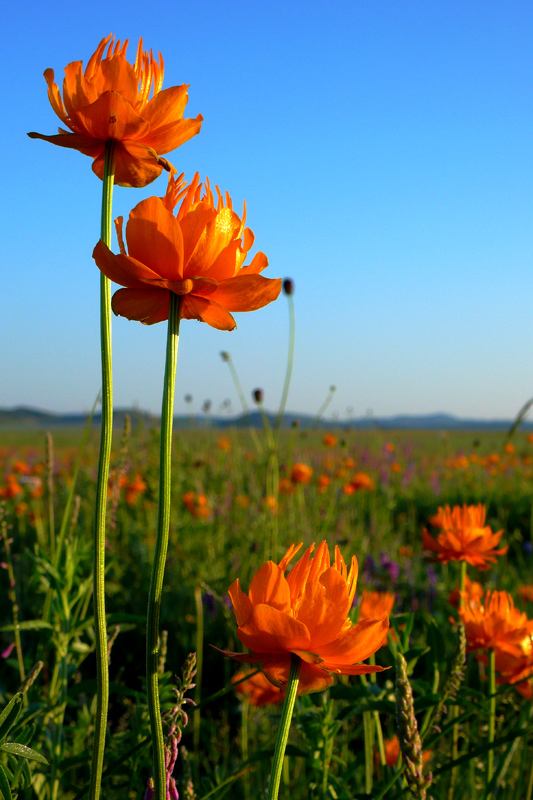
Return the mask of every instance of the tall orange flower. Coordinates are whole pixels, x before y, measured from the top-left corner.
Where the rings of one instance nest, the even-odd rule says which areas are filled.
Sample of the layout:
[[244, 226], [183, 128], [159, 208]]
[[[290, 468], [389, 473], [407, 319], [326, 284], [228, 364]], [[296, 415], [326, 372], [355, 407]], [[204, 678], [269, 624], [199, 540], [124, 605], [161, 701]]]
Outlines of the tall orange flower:
[[[93, 256], [98, 266], [107, 277], [125, 287], [114, 294], [111, 305], [115, 313], [151, 325], [168, 318], [171, 291], [181, 297], [180, 317], [190, 319], [197, 319], [221, 330], [232, 330], [237, 324], [229, 311], [248, 311], [260, 308], [277, 298], [281, 289], [281, 279], [266, 279], [259, 274], [268, 264], [266, 256], [259, 251], [248, 266], [242, 266], [254, 240], [253, 232], [245, 226], [245, 214], [242, 219], [234, 211], [229, 193], [223, 198], [217, 187], [217, 202], [207, 180], [203, 192], [198, 173], [187, 187], [182, 176], [170, 178], [165, 197], [150, 197], [140, 202], [130, 213], [126, 229], [127, 255], [122, 236], [122, 217], [116, 221], [120, 253], [115, 255], [101, 240], [95, 247]], [[172, 212], [180, 200], [180, 205], [176, 215]]]
[[484, 505], [467, 505], [455, 506], [439, 507], [437, 514], [432, 517], [430, 521], [432, 525], [441, 529], [435, 540], [425, 529], [423, 533], [423, 543], [425, 548], [434, 554], [435, 559], [445, 563], [451, 561], [464, 561], [479, 569], [488, 569], [489, 565], [495, 562], [498, 556], [503, 555], [507, 552], [507, 546], [496, 549], [503, 534], [503, 530], [494, 533], [490, 527], [485, 524], [486, 510]]
[[46, 69], [44, 75], [48, 88], [48, 96], [53, 109], [68, 130], [60, 128], [57, 135], [47, 135], [31, 132], [30, 137], [43, 139], [54, 144], [75, 149], [93, 158], [93, 171], [103, 179], [105, 144], [114, 141], [114, 159], [115, 183], [124, 186], [143, 187], [158, 177], [166, 163], [159, 156], [176, 148], [199, 132], [202, 120], [201, 114], [194, 119], [182, 119], [188, 97], [187, 86], [183, 85], [162, 90], [164, 67], [162, 55], [156, 60], [151, 52], [144, 52], [140, 38], [135, 61], [132, 65], [125, 57], [129, 41], [121, 42], [110, 35], [102, 40], [88, 62], [84, 71], [81, 60], [66, 65], [62, 96], [54, 78], [54, 70]]
[[286, 569], [302, 545], [292, 545], [278, 564], [268, 560], [252, 578], [248, 593], [243, 592], [238, 578], [231, 586], [229, 592], [238, 627], [237, 634], [240, 640], [249, 650], [249, 654], [227, 653], [241, 662], [259, 664], [270, 682], [282, 687], [287, 684], [292, 654], [302, 658], [298, 691], [303, 692], [322, 690], [332, 683], [334, 673], [353, 675], [382, 671], [382, 667], [359, 663], [377, 651], [385, 642], [389, 627], [388, 616], [382, 615], [360, 621], [354, 625], [348, 616], [355, 594], [358, 568], [356, 557], [352, 557], [349, 570], [337, 546], [332, 565], [327, 544], [324, 540], [312, 555], [316, 546], [311, 545], [287, 575]]

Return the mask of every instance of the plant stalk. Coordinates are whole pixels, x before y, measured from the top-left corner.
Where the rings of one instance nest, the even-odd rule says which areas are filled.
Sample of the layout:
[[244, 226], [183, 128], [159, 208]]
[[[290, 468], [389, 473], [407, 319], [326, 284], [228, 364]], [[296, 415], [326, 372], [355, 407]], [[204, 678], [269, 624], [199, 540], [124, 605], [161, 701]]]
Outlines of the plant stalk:
[[166, 800], [165, 748], [158, 686], [159, 680], [158, 670], [159, 658], [159, 626], [161, 602], [170, 526], [172, 436], [176, 372], [180, 321], [180, 298], [172, 292], [170, 297], [163, 396], [162, 404], [160, 450], [160, 480], [158, 514], [158, 525], [148, 600], [146, 654], [147, 685], [153, 756], [154, 800]]
[[[108, 653], [105, 602], [105, 540], [107, 496], [112, 437], [113, 409], [112, 380], [111, 313], [111, 281], [101, 272], [100, 277], [100, 318], [102, 397], [102, 412], [96, 495], [94, 530], [94, 565], [93, 580], [94, 612], [96, 643], [97, 691], [95, 729], [91, 769], [90, 800], [98, 800], [100, 795], [107, 722], [109, 690]], [[113, 142], [108, 141], [105, 148], [101, 214], [101, 241], [109, 247], [111, 243], [112, 205], [114, 178], [114, 165]]]
[[269, 786], [267, 800], [277, 800], [279, 793], [279, 789], [283, 765], [285, 751], [298, 689], [301, 660], [298, 656], [292, 655], [289, 677], [276, 741]]

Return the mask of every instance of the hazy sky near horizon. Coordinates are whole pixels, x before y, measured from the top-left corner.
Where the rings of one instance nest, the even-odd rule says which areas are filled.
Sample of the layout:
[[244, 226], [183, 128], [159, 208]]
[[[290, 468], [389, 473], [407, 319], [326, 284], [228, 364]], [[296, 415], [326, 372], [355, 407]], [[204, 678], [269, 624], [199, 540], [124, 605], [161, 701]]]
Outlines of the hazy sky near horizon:
[[[190, 83], [187, 116], [204, 115], [202, 133], [168, 157], [190, 177], [196, 170], [231, 193], [238, 210], [247, 201], [248, 222], [270, 263], [266, 276], [295, 279], [296, 356], [288, 409], [315, 413], [333, 383], [338, 390], [327, 414], [353, 415], [446, 412], [472, 417], [512, 417], [533, 393], [533, 285], [531, 221], [533, 89], [533, 7], [530, 2], [339, 0], [204, 3], [93, 1], [89, 7], [59, 0], [51, 6], [10, 4], [4, 11], [2, 106], [5, 120], [0, 129], [6, 177], [0, 203], [5, 223], [2, 258], [2, 339], [0, 408], [23, 404], [54, 411], [87, 410], [99, 391], [98, 272], [90, 255], [99, 235], [100, 181], [93, 175], [89, 157], [25, 137], [28, 130], [53, 134], [59, 123], [48, 103], [42, 70], [53, 66], [59, 83], [67, 62], [87, 59], [107, 32], [129, 40], [132, 58], [138, 37], [165, 58], [165, 86]], [[276, 409], [285, 373], [288, 325], [286, 297], [257, 312], [237, 315], [238, 328], [229, 334], [193, 321], [183, 322], [177, 380], [177, 413], [184, 412], [184, 395], [193, 394], [195, 409], [210, 398], [215, 412], [227, 397], [236, 413], [241, 407], [220, 351], [230, 351], [246, 392], [263, 387], [266, 407]], [[115, 404], [160, 411], [166, 324], [150, 327], [113, 318]], [[125, 214], [145, 196], [165, 193], [164, 176], [144, 190], [116, 189], [114, 215]]]

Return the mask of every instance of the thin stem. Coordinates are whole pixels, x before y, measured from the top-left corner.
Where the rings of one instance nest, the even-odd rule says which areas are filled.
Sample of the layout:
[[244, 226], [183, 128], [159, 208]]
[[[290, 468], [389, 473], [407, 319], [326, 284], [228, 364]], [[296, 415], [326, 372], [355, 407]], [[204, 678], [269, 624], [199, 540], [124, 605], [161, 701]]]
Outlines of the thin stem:
[[153, 751], [154, 800], [166, 800], [166, 785], [165, 752], [158, 684], [159, 640], [159, 624], [162, 592], [169, 536], [171, 493], [171, 461], [175, 384], [180, 322], [178, 295], [171, 293], [170, 298], [163, 397], [162, 404], [160, 449], [160, 480], [157, 533], [148, 599], [146, 657], [148, 701]]
[[[202, 599], [202, 589], [200, 585], [196, 585], [194, 593], [196, 614], [196, 684], [194, 698], [195, 705], [200, 710], [194, 715], [193, 722], [193, 744], [196, 756], [198, 756], [199, 745], [200, 741], [201, 715], [200, 707], [201, 701], [201, 690], [203, 663], [204, 623], [204, 615]], [[198, 757], [195, 762], [198, 763], [199, 759]]]
[[[102, 412], [96, 495], [94, 531], [94, 564], [93, 585], [96, 644], [97, 692], [95, 730], [91, 768], [90, 800], [98, 800], [100, 795], [107, 722], [109, 689], [108, 653], [105, 605], [105, 538], [107, 494], [112, 437], [113, 409], [112, 386], [111, 307], [111, 292], [110, 279], [100, 273], [100, 317], [102, 396]], [[113, 142], [109, 141], [105, 148], [101, 214], [101, 241], [109, 247], [111, 243], [112, 205], [114, 178], [114, 165]]]
[[363, 711], [363, 718], [364, 743], [365, 765], [365, 794], [371, 795], [373, 783], [373, 748], [374, 736], [372, 712], [368, 711]]
[[278, 796], [284, 757], [294, 707], [298, 689], [301, 661], [299, 657], [292, 655], [289, 677], [276, 741], [269, 786], [267, 800], [277, 800]]
[[[494, 748], [490, 746], [493, 744], [495, 736], [496, 695], [496, 681], [495, 658], [495, 650], [491, 649], [489, 653], [489, 673], [488, 677], [489, 707], [489, 724], [488, 737], [489, 749], [487, 755], [487, 767], [486, 778], [487, 788], [490, 784], [494, 774]], [[491, 793], [487, 795], [487, 800], [493, 795]]]
[[278, 434], [281, 426], [286, 408], [292, 373], [294, 357], [295, 335], [295, 323], [294, 304], [292, 295], [288, 295], [289, 315], [289, 344], [287, 362], [287, 366], [284, 384], [275, 426]]

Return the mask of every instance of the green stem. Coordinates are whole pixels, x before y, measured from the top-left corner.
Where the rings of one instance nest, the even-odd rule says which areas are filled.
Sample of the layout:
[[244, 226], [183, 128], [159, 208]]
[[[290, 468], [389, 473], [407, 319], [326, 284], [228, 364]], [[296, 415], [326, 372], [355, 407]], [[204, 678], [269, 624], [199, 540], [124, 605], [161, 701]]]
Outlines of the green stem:
[[[100, 316], [102, 395], [102, 412], [96, 495], [94, 531], [94, 565], [93, 582], [97, 677], [97, 693], [95, 727], [91, 772], [90, 800], [98, 800], [100, 795], [107, 722], [109, 686], [107, 636], [105, 606], [105, 536], [107, 495], [112, 436], [113, 411], [112, 392], [111, 306], [111, 281], [101, 273], [100, 278]], [[113, 142], [109, 141], [105, 148], [101, 214], [101, 239], [108, 247], [111, 243], [112, 205], [114, 174]]]
[[289, 343], [286, 374], [280, 403], [275, 426], [278, 435], [286, 408], [292, 373], [294, 357], [295, 335], [295, 323], [294, 304], [292, 295], [287, 296], [289, 307]]
[[157, 533], [148, 600], [147, 623], [146, 660], [148, 700], [153, 751], [153, 774], [155, 791], [154, 800], [166, 800], [165, 750], [158, 685], [159, 639], [159, 624], [162, 592], [169, 535], [171, 492], [171, 457], [176, 368], [179, 339], [180, 309], [180, 301], [178, 296], [171, 293], [170, 298], [163, 397], [162, 404], [160, 454], [160, 480]]
[[202, 598], [202, 589], [200, 585], [196, 585], [194, 593], [196, 614], [196, 684], [194, 698], [195, 706], [199, 709], [193, 719], [193, 744], [195, 753], [197, 757], [195, 763], [199, 762], [199, 753], [201, 718], [201, 687], [202, 681], [203, 659], [204, 627], [204, 616]]
[[[496, 697], [496, 681], [495, 658], [495, 650], [491, 649], [489, 653], [489, 673], [488, 677], [489, 681], [488, 685], [489, 699], [489, 732], [488, 730], [489, 749], [487, 755], [487, 765], [486, 780], [487, 788], [490, 784], [494, 774], [494, 748], [489, 746], [493, 744], [495, 736]], [[487, 794], [487, 800], [490, 800], [492, 793]]]
[[372, 711], [363, 711], [363, 718], [364, 745], [365, 763], [365, 794], [370, 795], [372, 794], [373, 779], [373, 747], [374, 737]]
[[292, 655], [289, 677], [276, 741], [269, 786], [267, 800], [277, 800], [278, 796], [284, 757], [294, 707], [298, 689], [301, 661], [299, 657]]
[[459, 589], [460, 593], [459, 600], [459, 608], [460, 610], [463, 604], [463, 594], [465, 590], [466, 577], [467, 573], [467, 561], [460, 561], [460, 582]]

